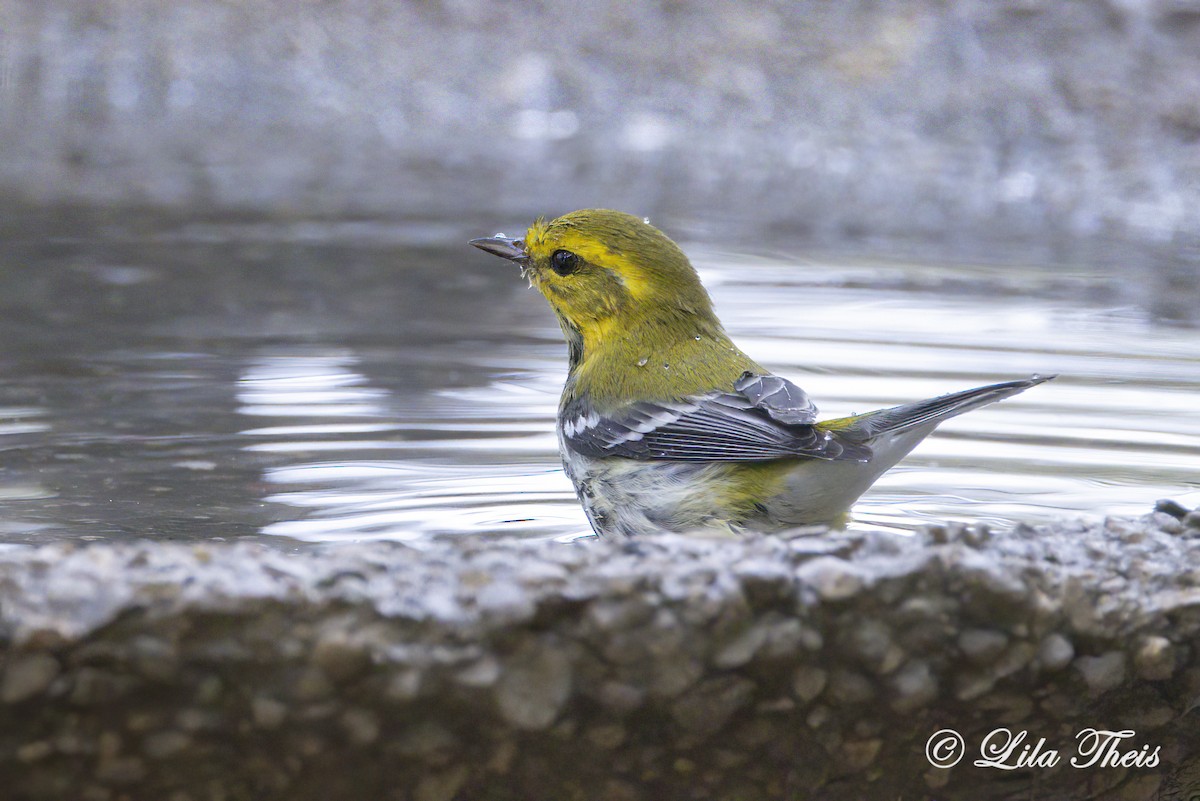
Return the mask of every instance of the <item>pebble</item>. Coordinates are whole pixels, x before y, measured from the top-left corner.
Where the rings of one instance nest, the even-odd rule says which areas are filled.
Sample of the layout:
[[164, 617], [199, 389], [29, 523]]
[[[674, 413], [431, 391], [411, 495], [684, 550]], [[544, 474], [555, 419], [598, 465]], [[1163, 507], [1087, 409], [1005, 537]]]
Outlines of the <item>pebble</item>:
[[192, 737], [183, 732], [175, 730], [165, 730], [148, 735], [143, 741], [142, 750], [144, 754], [152, 759], [161, 759], [169, 757], [181, 752], [188, 748], [192, 742]]
[[749, 662], [768, 640], [770, 633], [768, 624], [760, 623], [748, 627], [718, 650], [713, 657], [713, 663], [717, 668], [728, 669], [738, 667]]
[[945, 787], [949, 783], [951, 775], [951, 771], [939, 768], [931, 768], [922, 775], [927, 787], [932, 790], [939, 790]]
[[789, 596], [794, 582], [792, 571], [787, 564], [773, 560], [754, 559], [742, 561], [733, 566], [734, 573], [740, 582], [744, 593], [753, 604], [766, 604]]
[[703, 661], [680, 651], [676, 651], [660, 655], [654, 663], [654, 669], [645, 682], [648, 694], [656, 697], [667, 698], [675, 697], [687, 690], [703, 677], [705, 670]]
[[903, 658], [903, 652], [898, 649], [893, 642], [891, 630], [887, 624], [877, 619], [867, 619], [845, 629], [839, 639], [839, 644], [851, 656], [874, 672], [883, 674], [895, 669]]
[[855, 704], [864, 703], [872, 699], [875, 695], [875, 688], [871, 681], [858, 672], [847, 669], [841, 669], [831, 672], [828, 684], [828, 697], [844, 704]]
[[979, 698], [992, 690], [995, 685], [996, 677], [989, 672], [981, 672], [977, 671], [962, 673], [955, 678], [955, 697], [962, 701], [969, 701]]
[[474, 596], [475, 603], [480, 612], [495, 618], [498, 622], [515, 623], [531, 618], [536, 610], [533, 598], [521, 585], [513, 581], [504, 580], [491, 582], [477, 591]]
[[220, 712], [214, 710], [194, 708], [184, 708], [176, 714], [175, 721], [179, 728], [192, 732], [209, 731], [219, 730], [225, 722]]
[[483, 689], [493, 686], [500, 677], [502, 669], [498, 659], [489, 655], [485, 655], [458, 672], [455, 677], [458, 683], [464, 686]]
[[848, 741], [841, 746], [841, 757], [847, 768], [853, 771], [862, 771], [873, 763], [881, 750], [884, 741], [878, 737], [866, 740]]
[[797, 571], [797, 577], [800, 582], [813, 588], [824, 601], [844, 601], [854, 597], [863, 590], [865, 583], [863, 575], [852, 565], [844, 560], [835, 557], [823, 556], [806, 561]]
[[26, 743], [18, 747], [16, 753], [17, 758], [20, 762], [29, 763], [35, 762], [45, 758], [53, 754], [55, 749], [53, 743], [46, 740], [38, 740], [28, 743]]
[[[340, 684], [349, 682], [357, 678], [369, 668], [371, 663], [370, 653], [362, 644], [348, 639], [340, 632], [325, 634], [314, 645], [312, 655], [313, 662], [320, 670], [322, 677]], [[320, 694], [327, 692], [324, 688], [318, 689], [310, 686], [303, 689], [297, 688], [298, 697], [308, 697], [299, 693], [314, 692]], [[315, 682], [319, 680], [314, 677], [309, 680]]]
[[107, 730], [100, 733], [96, 741], [97, 747], [96, 752], [101, 759], [108, 759], [116, 756], [121, 752], [123, 744], [123, 739], [117, 731]]
[[725, 675], [710, 679], [696, 686], [671, 704], [670, 710], [672, 717], [685, 733], [706, 736], [720, 730], [737, 711], [747, 705], [753, 696], [755, 685], [747, 679], [734, 675]]
[[820, 695], [825, 688], [828, 680], [828, 675], [826, 671], [817, 667], [803, 664], [794, 671], [792, 684], [795, 695], [804, 703], [809, 703]]
[[[1185, 526], [1181, 520], [1167, 514], [1157, 512], [1151, 516], [1150, 521], [1154, 528], [1172, 535], [1179, 535], [1184, 532]], [[1126, 538], [1126, 542], [1143, 542], [1149, 534], [1149, 530], [1143, 530], [1129, 533]]]
[[963, 542], [968, 545], [975, 548], [980, 548], [987, 544], [992, 538], [992, 533], [990, 527], [985, 523], [980, 522], [966, 527], [962, 535]]
[[379, 719], [373, 712], [359, 708], [351, 708], [344, 711], [339, 720], [340, 725], [353, 743], [360, 745], [367, 745], [373, 743], [379, 738], [381, 726]]
[[984, 711], [998, 724], [1003, 724], [1007, 725], [1026, 720], [1034, 709], [1034, 700], [1023, 694], [1010, 692], [993, 692], [976, 701], [979, 711]]
[[385, 687], [384, 694], [388, 699], [396, 701], [407, 701], [417, 698], [420, 694], [423, 682], [421, 671], [414, 669], [401, 669], [394, 672], [387, 682]]
[[195, 697], [195, 702], [205, 705], [212, 705], [219, 701], [224, 690], [224, 684], [219, 676], [211, 675], [200, 680], [197, 686]]
[[435, 756], [453, 753], [459, 746], [459, 740], [454, 733], [441, 724], [431, 720], [424, 720], [404, 726], [397, 738], [391, 743], [391, 747], [399, 754], [406, 757], [422, 759], [426, 761], [434, 761]]
[[329, 697], [334, 691], [334, 687], [322, 670], [315, 667], [309, 667], [302, 670], [295, 678], [292, 683], [291, 694], [298, 701], [304, 702], [317, 701]]
[[1154, 510], [1157, 512], [1163, 513], [1180, 520], [1184, 519], [1190, 512], [1187, 508], [1174, 499], [1160, 499], [1155, 503]]
[[1126, 674], [1126, 658], [1123, 652], [1112, 651], [1099, 656], [1085, 656], [1077, 658], [1074, 663], [1075, 667], [1083, 678], [1092, 694], [1096, 695], [1104, 693], [1117, 687], [1124, 681]]
[[989, 629], [975, 629], [964, 630], [957, 639], [958, 648], [974, 664], [983, 665], [991, 662], [1003, 652], [1008, 643], [1008, 637], [1002, 632]]
[[131, 675], [116, 673], [94, 667], [83, 667], [75, 672], [70, 697], [72, 703], [78, 706], [89, 706], [109, 703], [129, 693], [137, 684], [137, 680]]
[[95, 774], [97, 779], [106, 783], [121, 785], [130, 785], [140, 781], [147, 774], [145, 762], [141, 758], [131, 756], [101, 760], [97, 765]]
[[644, 703], [647, 694], [645, 689], [630, 684], [617, 681], [606, 681], [600, 685], [596, 693], [596, 697], [607, 710], [620, 714], [624, 714], [634, 711]]
[[177, 649], [164, 640], [149, 636], [141, 636], [133, 639], [130, 644], [131, 660], [135, 668], [145, 677], [159, 681], [168, 681], [177, 674], [179, 657]]
[[913, 711], [926, 705], [937, 697], [938, 683], [927, 662], [918, 659], [905, 665], [894, 674], [889, 683], [896, 696], [892, 703], [892, 708], [898, 712], [904, 713]]
[[759, 703], [755, 706], [755, 711], [762, 714], [785, 713], [790, 712], [796, 708], [796, 703], [792, 698], [785, 696], [780, 697], [763, 701]]
[[1169, 706], [1161, 705], [1143, 709], [1130, 715], [1130, 721], [1139, 731], [1156, 730], [1167, 725], [1178, 717], [1176, 711]]
[[42, 693], [60, 673], [60, 663], [53, 657], [46, 654], [36, 653], [10, 656], [0, 683], [0, 702], [7, 704], [19, 703]]
[[1015, 643], [994, 661], [991, 670], [996, 678], [1002, 678], [1007, 677], [1026, 667], [1035, 658], [1038, 649], [1033, 644], [1022, 642]]
[[464, 763], [445, 770], [424, 776], [417, 785], [412, 797], [414, 801], [453, 801], [458, 794], [468, 775], [468, 767]]
[[627, 734], [626, 729], [618, 724], [608, 724], [591, 727], [584, 733], [584, 737], [589, 743], [602, 750], [612, 750], [618, 747], [626, 740]]
[[93, 740], [84, 738], [79, 732], [71, 730], [61, 732], [55, 739], [54, 747], [57, 752], [69, 755], [90, 754], [95, 753], [97, 749], [96, 744]]
[[268, 730], [275, 729], [282, 725], [287, 716], [288, 708], [283, 702], [260, 694], [251, 700], [251, 711], [255, 725], [259, 728]]
[[1060, 670], [1070, 664], [1075, 654], [1074, 647], [1066, 637], [1058, 633], [1051, 633], [1043, 639], [1037, 654], [1038, 663], [1044, 670], [1052, 672]]
[[509, 773], [518, 752], [518, 745], [512, 740], [505, 740], [496, 744], [485, 764], [486, 769], [491, 773], [502, 776]]
[[821, 640], [819, 633], [812, 629], [806, 627], [798, 620], [794, 618], [777, 619], [763, 620], [768, 632], [766, 642], [759, 652], [760, 656], [770, 659], [779, 659], [791, 656], [801, 649], [811, 651], [820, 650]]
[[494, 688], [494, 695], [498, 709], [503, 718], [515, 727], [524, 730], [539, 730], [548, 728], [555, 720], [570, 694], [572, 683], [570, 660], [561, 648], [550, 642], [529, 641], [505, 661], [504, 669]]
[[[1156, 774], [1144, 774], [1131, 776], [1117, 788], [1105, 796], [1113, 801], [1145, 801], [1149, 799], [1156, 801], [1168, 799], [1169, 795], [1160, 793], [1164, 780], [1163, 776]], [[1191, 797], [1185, 796], [1186, 801], [1191, 801]], [[1194, 795], [1195, 791], [1189, 790]]]
[[1157, 681], [1169, 679], [1174, 673], [1176, 668], [1176, 651], [1169, 639], [1159, 635], [1152, 635], [1141, 638], [1134, 656], [1134, 663], [1139, 676], [1145, 680]]

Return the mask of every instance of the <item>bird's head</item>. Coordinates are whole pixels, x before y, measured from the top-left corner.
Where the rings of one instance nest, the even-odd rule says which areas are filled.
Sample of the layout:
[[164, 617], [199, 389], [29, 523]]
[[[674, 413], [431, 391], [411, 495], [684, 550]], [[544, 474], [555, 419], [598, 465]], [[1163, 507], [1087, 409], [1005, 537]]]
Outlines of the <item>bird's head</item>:
[[474, 246], [517, 263], [530, 283], [544, 295], [558, 315], [569, 338], [575, 332], [586, 342], [599, 342], [647, 323], [678, 327], [690, 334], [698, 324], [717, 324], [708, 295], [687, 258], [674, 242], [643, 218], [611, 210], [592, 209], [573, 212], [548, 222], [538, 219], [520, 239], [498, 236], [470, 241]]

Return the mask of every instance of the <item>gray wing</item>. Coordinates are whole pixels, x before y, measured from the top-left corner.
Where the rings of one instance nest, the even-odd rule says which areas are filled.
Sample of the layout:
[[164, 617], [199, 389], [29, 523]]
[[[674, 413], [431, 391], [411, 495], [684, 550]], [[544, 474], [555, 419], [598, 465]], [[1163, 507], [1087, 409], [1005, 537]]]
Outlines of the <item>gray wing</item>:
[[773, 419], [779, 422], [789, 424], [803, 424], [815, 422], [819, 410], [804, 390], [787, 380], [773, 375], [754, 375], [748, 371], [734, 384], [734, 390], [747, 399], [756, 407], [764, 410]]
[[617, 456], [636, 459], [697, 462], [712, 461], [759, 461], [803, 457], [831, 460], [867, 460], [872, 453], [867, 446], [847, 441], [812, 424], [817, 410], [805, 393], [798, 387], [776, 376], [744, 376], [736, 383], [734, 392], [715, 392], [674, 402], [634, 402], [604, 416], [578, 402], [563, 410], [562, 436], [565, 444], [580, 455], [595, 457]]

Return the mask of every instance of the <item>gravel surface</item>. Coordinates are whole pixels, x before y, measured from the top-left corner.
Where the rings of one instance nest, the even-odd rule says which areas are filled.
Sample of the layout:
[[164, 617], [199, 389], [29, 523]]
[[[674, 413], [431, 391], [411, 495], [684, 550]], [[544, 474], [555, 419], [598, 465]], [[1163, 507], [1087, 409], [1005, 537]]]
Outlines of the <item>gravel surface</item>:
[[[992, 532], [978, 527], [933, 526], [912, 537], [883, 532], [799, 532], [796, 536], [723, 541], [661, 536], [628, 543], [495, 541], [352, 545], [290, 553], [253, 544], [49, 546], [0, 552], [0, 783], [20, 799], [414, 799], [891, 799], [1194, 799], [1200, 796], [1200, 730], [1193, 707], [1200, 692], [1200, 514], [1165, 505], [1146, 517]], [[1133, 731], [1107, 766], [1074, 767], [1089, 729]], [[932, 767], [925, 751], [934, 733], [950, 727], [965, 737], [967, 756], [950, 770]], [[1024, 730], [1027, 734], [1003, 761], [1058, 751], [1059, 762], [1005, 771], [972, 764]]]

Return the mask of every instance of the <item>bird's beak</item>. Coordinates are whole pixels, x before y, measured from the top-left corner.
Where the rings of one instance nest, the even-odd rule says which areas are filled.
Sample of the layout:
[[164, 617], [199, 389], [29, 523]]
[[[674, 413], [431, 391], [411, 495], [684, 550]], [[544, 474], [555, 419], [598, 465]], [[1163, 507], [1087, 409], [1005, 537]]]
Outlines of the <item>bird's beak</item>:
[[522, 264], [527, 260], [528, 256], [525, 249], [525, 243], [523, 239], [506, 237], [502, 233], [492, 237], [470, 240], [469, 244], [494, 255]]

